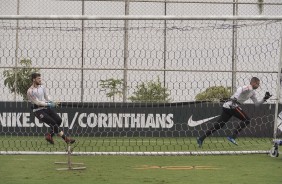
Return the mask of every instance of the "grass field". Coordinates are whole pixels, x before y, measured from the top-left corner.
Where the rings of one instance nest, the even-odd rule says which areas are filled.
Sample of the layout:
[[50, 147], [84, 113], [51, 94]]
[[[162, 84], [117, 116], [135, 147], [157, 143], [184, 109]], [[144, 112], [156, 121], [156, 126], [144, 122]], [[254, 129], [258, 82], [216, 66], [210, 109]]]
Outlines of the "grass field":
[[[65, 162], [68, 158], [64, 155], [0, 155], [0, 184], [21, 184], [25, 183], [29, 184], [48, 183], [68, 184], [89, 183], [137, 184], [141, 183], [156, 184], [180, 184], [184, 183], [207, 184], [216, 184], [220, 183], [229, 184], [253, 184], [269, 184], [282, 183], [282, 158], [272, 158], [265, 154], [241, 155], [188, 156], [92, 156], [88, 155], [72, 156], [72, 162], [85, 162], [86, 170], [57, 171], [56, 168], [67, 167], [66, 165], [58, 165], [53, 162]], [[74, 147], [74, 151], [166, 151], [192, 151], [225, 150], [269, 150], [271, 147], [270, 138], [238, 138], [239, 147], [231, 144], [223, 137], [213, 137], [205, 140], [204, 149], [199, 149], [194, 138], [120, 138], [90, 138], [78, 137]], [[51, 145], [46, 142], [42, 136], [29, 137], [13, 136], [9, 137], [0, 137], [0, 151], [47, 151], [45, 152], [55, 151], [64, 152], [66, 144], [59, 138], [55, 139], [55, 145]]]
[[282, 157], [274, 158], [264, 155], [248, 155], [204, 156], [72, 156], [72, 162], [84, 162], [87, 168], [84, 170], [57, 171], [56, 168], [64, 167], [61, 165], [57, 165], [53, 162], [60, 161], [66, 161], [66, 157], [62, 155], [0, 155], [0, 176], [2, 184], [30, 184], [47, 183], [70, 184], [76, 184], [80, 183], [85, 184], [101, 183], [114, 184], [139, 184], [143, 183], [152, 184], [181, 184], [185, 183], [198, 184], [217, 184], [221, 183], [228, 184], [282, 184]]
[[[197, 145], [195, 137], [186, 137], [166, 138], [156, 137], [158, 138], [150, 137], [143, 138], [141, 137], [117, 137], [113, 138], [107, 137], [75, 137], [76, 142], [73, 146], [75, 147], [74, 151], [87, 152], [107, 152], [111, 151], [116, 152], [131, 152], [135, 151], [139, 152], [148, 151], [221, 151], [256, 150], [269, 150], [271, 146], [271, 138], [250, 138], [242, 137], [237, 139], [238, 146], [234, 145], [228, 141], [227, 141], [226, 137], [212, 137], [208, 138], [204, 141], [203, 148], [199, 149]], [[7, 137], [1, 136], [0, 139], [0, 151], [65, 151], [66, 145], [62, 139], [57, 137], [55, 139], [55, 143], [56, 144], [52, 145], [46, 142], [43, 136], [31, 136], [27, 137], [21, 136], [5, 136]]]

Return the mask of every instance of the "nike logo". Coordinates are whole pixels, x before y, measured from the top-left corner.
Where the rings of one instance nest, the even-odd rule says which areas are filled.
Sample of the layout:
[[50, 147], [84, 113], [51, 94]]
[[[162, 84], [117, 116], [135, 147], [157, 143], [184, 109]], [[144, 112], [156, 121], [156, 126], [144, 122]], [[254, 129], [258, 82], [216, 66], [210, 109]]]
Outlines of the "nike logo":
[[206, 122], [219, 116], [220, 115], [215, 116], [200, 120], [196, 121], [193, 121], [192, 118], [193, 115], [191, 115], [188, 121], [188, 126], [193, 127], [197, 126]]

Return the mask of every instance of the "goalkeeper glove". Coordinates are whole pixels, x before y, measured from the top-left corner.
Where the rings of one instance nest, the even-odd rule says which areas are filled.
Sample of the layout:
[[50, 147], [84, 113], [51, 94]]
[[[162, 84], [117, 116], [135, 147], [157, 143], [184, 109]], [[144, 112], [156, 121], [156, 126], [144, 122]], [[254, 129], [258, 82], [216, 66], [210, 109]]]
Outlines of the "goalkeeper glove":
[[50, 108], [54, 108], [58, 107], [60, 103], [59, 102], [55, 102], [49, 101], [48, 103], [47, 101], [47, 106]]
[[271, 96], [269, 92], [266, 92], [264, 97], [263, 100], [265, 101], [269, 99], [272, 95]]

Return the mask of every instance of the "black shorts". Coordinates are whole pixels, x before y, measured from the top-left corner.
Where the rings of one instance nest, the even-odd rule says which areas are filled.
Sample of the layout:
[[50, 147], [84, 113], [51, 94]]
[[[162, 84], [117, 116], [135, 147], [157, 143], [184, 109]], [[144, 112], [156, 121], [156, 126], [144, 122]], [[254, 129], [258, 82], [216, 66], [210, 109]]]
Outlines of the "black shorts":
[[[45, 123], [51, 127], [55, 127], [53, 126], [59, 127], [61, 125], [62, 121], [61, 117], [53, 110], [49, 108], [40, 110], [34, 112], [35, 116], [41, 121]], [[54, 132], [57, 133], [59, 132]]]

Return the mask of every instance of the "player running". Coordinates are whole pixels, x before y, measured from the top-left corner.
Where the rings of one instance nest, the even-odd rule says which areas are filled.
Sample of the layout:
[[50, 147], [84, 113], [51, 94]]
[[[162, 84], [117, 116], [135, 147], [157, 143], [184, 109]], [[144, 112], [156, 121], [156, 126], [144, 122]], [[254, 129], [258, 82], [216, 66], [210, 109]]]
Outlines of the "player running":
[[260, 101], [257, 100], [256, 94], [255, 90], [260, 86], [260, 80], [256, 77], [252, 77], [251, 82], [250, 80], [250, 85], [246, 85], [238, 88], [234, 95], [232, 96], [231, 96], [230, 100], [224, 103], [222, 108], [223, 110], [221, 115], [218, 121], [208, 130], [207, 130], [205, 134], [197, 138], [197, 143], [199, 147], [202, 147], [203, 141], [214, 132], [222, 128], [229, 120], [232, 116], [234, 116], [242, 121], [240, 123], [238, 126], [234, 131], [232, 136], [228, 136], [227, 139], [232, 143], [236, 145], [237, 145], [236, 141], [235, 140], [237, 137], [238, 133], [248, 125], [250, 124], [250, 119], [246, 113], [240, 108], [240, 105], [244, 103], [246, 100], [251, 99], [254, 103], [257, 106], [263, 103], [272, 96], [269, 92], [266, 92], [264, 98]]
[[45, 134], [45, 138], [49, 143], [54, 144], [53, 136], [56, 134], [61, 137], [68, 144], [72, 144], [76, 141], [66, 136], [65, 136], [63, 131], [58, 128], [61, 124], [62, 120], [58, 115], [52, 108], [57, 107], [58, 103], [50, 101], [45, 88], [42, 84], [41, 79], [41, 74], [39, 73], [34, 73], [31, 75], [32, 85], [28, 90], [27, 93], [28, 100], [31, 102], [33, 112], [38, 119], [49, 125], [51, 129], [50, 133]]

